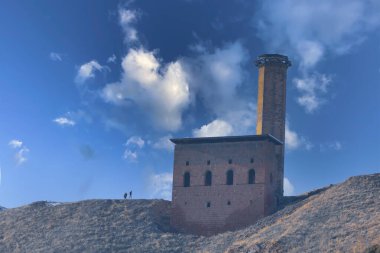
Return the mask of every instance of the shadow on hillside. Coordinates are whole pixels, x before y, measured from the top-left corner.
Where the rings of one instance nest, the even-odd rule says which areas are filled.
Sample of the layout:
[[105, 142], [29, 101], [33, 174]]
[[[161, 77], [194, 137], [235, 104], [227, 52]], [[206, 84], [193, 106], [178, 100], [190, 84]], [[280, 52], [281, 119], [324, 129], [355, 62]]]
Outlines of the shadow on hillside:
[[297, 203], [317, 194], [321, 193], [334, 186], [335, 185], [331, 184], [330, 185], [325, 187], [314, 190], [303, 194], [298, 196], [284, 196], [280, 202], [280, 203], [279, 207], [277, 211], [281, 210], [290, 205]]

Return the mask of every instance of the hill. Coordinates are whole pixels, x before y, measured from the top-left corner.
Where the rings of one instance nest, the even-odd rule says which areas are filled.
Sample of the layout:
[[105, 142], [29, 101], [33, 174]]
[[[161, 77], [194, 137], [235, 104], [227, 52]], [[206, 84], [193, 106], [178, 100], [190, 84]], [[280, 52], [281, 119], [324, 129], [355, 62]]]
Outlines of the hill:
[[376, 245], [380, 245], [380, 174], [353, 177], [341, 184], [296, 197], [286, 198], [284, 208], [276, 213], [261, 220], [256, 224], [241, 230], [221, 234], [209, 237], [181, 234], [172, 231], [169, 225], [170, 213], [170, 202], [162, 200], [90, 200], [72, 203], [36, 202], [26, 206], [0, 211], [0, 252], [366, 252], [376, 252]]

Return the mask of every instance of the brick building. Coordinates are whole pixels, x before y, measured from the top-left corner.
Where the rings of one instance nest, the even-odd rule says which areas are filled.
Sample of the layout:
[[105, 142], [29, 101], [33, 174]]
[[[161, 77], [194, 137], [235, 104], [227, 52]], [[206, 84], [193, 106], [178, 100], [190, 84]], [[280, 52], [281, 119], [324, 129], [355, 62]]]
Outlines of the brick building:
[[257, 58], [256, 65], [259, 69], [258, 88], [256, 135], [174, 139], [170, 141], [175, 142], [171, 223], [178, 231], [208, 235], [229, 230], [237, 229], [254, 223], [259, 219], [276, 211], [278, 203], [283, 194], [284, 156], [286, 84], [287, 69], [291, 64], [288, 57], [276, 54], [265, 54]]

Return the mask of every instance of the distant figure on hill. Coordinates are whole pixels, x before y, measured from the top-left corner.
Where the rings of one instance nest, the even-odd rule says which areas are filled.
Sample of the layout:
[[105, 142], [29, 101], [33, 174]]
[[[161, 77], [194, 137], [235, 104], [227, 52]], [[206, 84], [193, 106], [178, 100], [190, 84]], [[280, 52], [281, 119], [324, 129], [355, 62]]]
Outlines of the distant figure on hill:
[[132, 198], [132, 191], [129, 192], [130, 198], [131, 200]]
[[124, 199], [127, 199], [128, 197], [128, 193], [125, 193], [124, 195]]

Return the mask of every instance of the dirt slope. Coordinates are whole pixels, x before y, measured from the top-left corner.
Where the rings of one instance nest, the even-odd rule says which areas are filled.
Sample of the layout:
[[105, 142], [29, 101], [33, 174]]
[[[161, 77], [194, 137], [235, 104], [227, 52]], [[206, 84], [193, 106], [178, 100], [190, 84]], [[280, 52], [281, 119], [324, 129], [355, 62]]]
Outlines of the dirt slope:
[[370, 247], [380, 243], [380, 174], [353, 177], [341, 184], [307, 195], [285, 199], [291, 203], [273, 215], [260, 220], [257, 224], [238, 231], [230, 232], [208, 237], [174, 233], [169, 226], [170, 202], [161, 200], [90, 200], [72, 203], [37, 202], [26, 206], [0, 211], [0, 252], [363, 252]]

